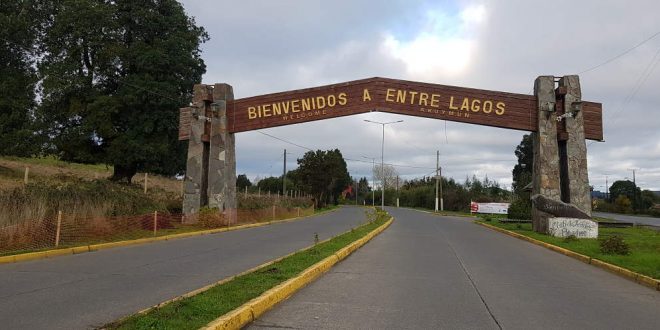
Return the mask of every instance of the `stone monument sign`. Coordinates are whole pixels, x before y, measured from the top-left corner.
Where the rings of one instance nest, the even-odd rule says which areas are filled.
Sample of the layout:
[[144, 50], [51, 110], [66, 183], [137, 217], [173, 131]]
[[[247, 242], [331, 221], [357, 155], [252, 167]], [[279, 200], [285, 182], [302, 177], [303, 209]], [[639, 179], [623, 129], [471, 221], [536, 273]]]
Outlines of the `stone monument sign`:
[[[591, 213], [585, 139], [603, 141], [602, 108], [600, 103], [582, 101], [578, 76], [564, 76], [557, 80], [551, 75], [536, 78], [534, 95], [519, 94], [382, 78], [372, 78], [318, 87], [244, 98], [234, 100], [232, 86], [225, 84], [195, 85], [192, 106], [180, 110], [179, 140], [189, 140], [187, 167], [185, 179], [183, 210], [188, 221], [194, 222], [201, 207], [210, 207], [231, 215], [236, 207], [235, 184], [236, 179], [234, 133], [376, 111], [446, 120], [533, 132], [534, 148], [533, 192], [550, 200], [570, 204], [589, 217]], [[557, 216], [534, 207], [533, 212], [534, 230], [549, 233], [549, 219]]]

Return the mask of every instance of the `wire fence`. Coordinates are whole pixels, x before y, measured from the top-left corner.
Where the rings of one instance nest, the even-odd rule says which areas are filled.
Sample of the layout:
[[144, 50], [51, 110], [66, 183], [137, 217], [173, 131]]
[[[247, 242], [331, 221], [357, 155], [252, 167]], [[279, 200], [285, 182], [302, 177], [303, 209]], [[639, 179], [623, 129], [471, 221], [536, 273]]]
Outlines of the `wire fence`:
[[102, 217], [85, 217], [59, 212], [54, 216], [32, 221], [26, 221], [13, 225], [0, 228], [0, 255], [8, 255], [48, 249], [81, 246], [100, 243], [135, 239], [201, 230], [235, 226], [245, 224], [273, 221], [310, 215], [314, 213], [314, 207], [286, 207], [274, 205], [268, 208], [227, 210], [223, 213], [213, 212], [201, 212], [194, 218], [186, 218], [180, 214], [172, 214], [157, 212], [147, 214], [128, 216]]

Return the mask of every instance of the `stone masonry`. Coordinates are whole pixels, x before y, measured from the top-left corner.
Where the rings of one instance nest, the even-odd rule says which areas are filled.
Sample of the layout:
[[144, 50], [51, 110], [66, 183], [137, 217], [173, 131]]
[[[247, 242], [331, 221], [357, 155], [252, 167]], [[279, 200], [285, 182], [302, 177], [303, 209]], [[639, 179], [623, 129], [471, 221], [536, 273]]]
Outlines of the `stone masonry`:
[[186, 222], [193, 223], [198, 220], [197, 215], [201, 207], [217, 208], [219, 212], [225, 213], [231, 221], [235, 215], [236, 202], [235, 187], [236, 178], [235, 171], [235, 136], [227, 131], [227, 102], [233, 100], [233, 91], [231, 86], [226, 84], [217, 84], [213, 86], [199, 84], [194, 86], [190, 135], [188, 149], [187, 167], [184, 184], [184, 193], [183, 210]]
[[[533, 176], [532, 182], [533, 196], [541, 196], [551, 202], [561, 203], [562, 199], [588, 217], [591, 217], [591, 202], [587, 168], [587, 161], [583, 114], [581, 110], [581, 93], [578, 75], [563, 76], [559, 81], [559, 88], [555, 90], [555, 81], [553, 76], [539, 76], [535, 82], [535, 94], [537, 98], [538, 114], [538, 131], [533, 134], [534, 151]], [[538, 203], [534, 203], [532, 207], [533, 229], [538, 232], [549, 233], [549, 219], [554, 219], [557, 215], [547, 209], [536, 207]], [[561, 147], [565, 143], [566, 158], [560, 157]], [[567, 186], [566, 193], [562, 196], [562, 186]], [[561, 167], [566, 169], [562, 176]]]
[[562, 77], [559, 82], [559, 87], [565, 87], [567, 92], [564, 98], [564, 107], [565, 111], [572, 111], [573, 116], [566, 118], [566, 129], [568, 133], [567, 147], [568, 161], [568, 174], [570, 193], [570, 203], [574, 205], [587, 214], [591, 215], [591, 202], [590, 189], [588, 177], [586, 141], [585, 142], [583, 111], [571, 109], [571, 105], [581, 101], [581, 90], [578, 76], [576, 75]]
[[[532, 189], [532, 195], [541, 195], [554, 200], [560, 200], [559, 152], [557, 138], [556, 102], [554, 80], [554, 76], [541, 76], [536, 79], [534, 90], [537, 98], [538, 114], [538, 131], [533, 134], [533, 147], [534, 151]], [[547, 220], [551, 215], [532, 206], [532, 211], [533, 229], [538, 232], [547, 232]]]

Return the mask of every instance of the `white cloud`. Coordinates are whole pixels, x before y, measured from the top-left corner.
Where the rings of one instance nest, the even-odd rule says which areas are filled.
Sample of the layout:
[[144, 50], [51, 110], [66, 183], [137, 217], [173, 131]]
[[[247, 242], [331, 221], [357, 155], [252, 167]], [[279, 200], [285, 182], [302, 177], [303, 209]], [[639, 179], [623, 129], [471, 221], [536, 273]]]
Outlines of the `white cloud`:
[[482, 4], [468, 7], [456, 15], [458, 19], [447, 14], [436, 10], [426, 11], [424, 27], [409, 40], [395, 37], [391, 32], [387, 34], [384, 41], [384, 46], [394, 58], [401, 60], [405, 64], [407, 76], [425, 80], [433, 80], [449, 76], [456, 76], [462, 74], [470, 63], [472, 56], [476, 49], [476, 43], [474, 39], [474, 31], [478, 31], [485, 18], [486, 10]]
[[[641, 0], [633, 6], [625, 2], [587, 0], [578, 2], [567, 0], [544, 2], [520, 0], [502, 1], [455, 1], [393, 0], [386, 3], [366, 0], [336, 1], [326, 3], [309, 1], [245, 2], [183, 0], [184, 5], [211, 34], [212, 40], [205, 45], [203, 54], [208, 70], [204, 78], [205, 83], [227, 82], [234, 86], [236, 98], [378, 76], [425, 81], [442, 84], [530, 94], [536, 76], [574, 74], [616, 55], [657, 32], [657, 14], [660, 4], [657, 0]], [[380, 156], [380, 131], [363, 123], [361, 119], [406, 120], [386, 133], [386, 162], [429, 168], [435, 167], [435, 150], [440, 150], [444, 173], [460, 181], [473, 174], [486, 175], [503, 184], [510, 184], [511, 169], [517, 160], [513, 153], [524, 132], [447, 122], [447, 131], [443, 121], [378, 113], [360, 115], [269, 129], [270, 134], [316, 149], [340, 148], [346, 157]], [[628, 168], [640, 168], [636, 178], [643, 188], [660, 189], [660, 128], [659, 103], [660, 68], [656, 68], [630, 101], [622, 105], [660, 46], [660, 36], [618, 59], [581, 76], [584, 99], [603, 103], [606, 143], [589, 143], [589, 166], [591, 183], [603, 187], [606, 173], [610, 182], [632, 176]], [[237, 167], [239, 173], [264, 176], [281, 174], [282, 148], [293, 153], [287, 167], [292, 169], [305, 151], [254, 132], [237, 134]], [[370, 177], [371, 164], [350, 161], [348, 165], [351, 174]], [[428, 175], [431, 169], [399, 168], [405, 177]], [[570, 13], [554, 15], [549, 19], [545, 13], [559, 13], [570, 8]]]

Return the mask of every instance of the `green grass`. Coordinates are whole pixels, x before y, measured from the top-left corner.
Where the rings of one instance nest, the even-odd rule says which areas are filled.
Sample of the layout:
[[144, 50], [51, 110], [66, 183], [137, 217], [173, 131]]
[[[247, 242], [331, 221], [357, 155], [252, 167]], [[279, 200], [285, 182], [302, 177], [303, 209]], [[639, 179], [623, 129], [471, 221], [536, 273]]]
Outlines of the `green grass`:
[[[660, 231], [643, 228], [634, 227], [628, 228], [599, 228], [599, 239], [582, 239], [571, 241], [567, 241], [562, 238], [554, 237], [532, 231], [532, 227], [530, 223], [522, 224], [504, 224], [495, 220], [486, 223], [524, 235], [542, 241], [562, 247], [578, 253], [582, 254], [652, 277], [656, 279], [660, 279]], [[628, 255], [610, 255], [601, 253], [600, 248], [599, 241], [613, 235], [620, 235], [630, 247], [631, 253]]]
[[114, 169], [111, 165], [99, 164], [87, 164], [73, 163], [60, 160], [55, 157], [43, 157], [27, 158], [8, 156], [2, 156], [1, 159], [12, 161], [17, 161], [28, 164], [37, 165], [43, 165], [64, 168], [78, 169], [83, 170], [103, 172], [110, 172]]
[[[142, 315], [135, 315], [118, 323], [107, 325], [111, 329], [197, 329], [251, 300], [277, 285], [296, 276], [309, 267], [372, 231], [386, 222], [389, 216], [384, 212], [379, 212], [377, 218], [364, 225], [305, 250], [292, 255], [273, 264], [239, 277], [194, 296], [171, 303]], [[310, 243], [314, 241], [314, 237], [309, 237]]]

